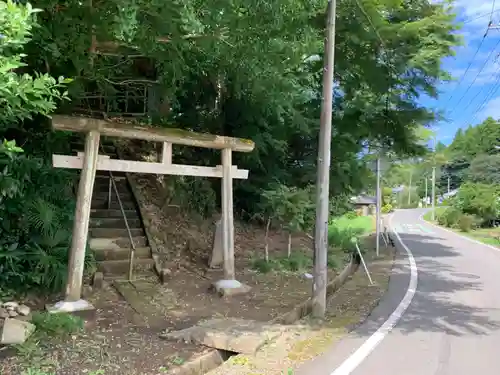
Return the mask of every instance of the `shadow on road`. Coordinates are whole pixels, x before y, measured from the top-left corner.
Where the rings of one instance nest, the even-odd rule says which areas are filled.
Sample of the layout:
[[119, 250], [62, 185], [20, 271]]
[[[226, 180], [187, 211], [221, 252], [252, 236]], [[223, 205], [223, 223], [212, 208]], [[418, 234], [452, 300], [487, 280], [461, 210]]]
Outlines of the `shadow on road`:
[[[478, 298], [473, 298], [474, 291], [485, 295], [483, 281], [480, 275], [465, 273], [462, 266], [467, 266], [467, 261], [461, 253], [453, 248], [444, 244], [447, 240], [439, 235], [429, 236], [421, 234], [408, 233], [400, 234], [401, 238], [407, 247], [412, 250], [418, 269], [418, 286], [412, 302], [395, 328], [404, 334], [409, 334], [413, 332], [440, 332], [455, 336], [468, 335], [486, 335], [500, 328], [500, 313], [499, 309], [478, 305]], [[391, 277], [388, 291], [380, 303], [367, 320], [353, 334], [361, 336], [366, 336], [370, 335], [383, 324], [401, 301], [408, 288], [410, 270], [407, 257], [402, 248], [403, 253], [399, 255]]]

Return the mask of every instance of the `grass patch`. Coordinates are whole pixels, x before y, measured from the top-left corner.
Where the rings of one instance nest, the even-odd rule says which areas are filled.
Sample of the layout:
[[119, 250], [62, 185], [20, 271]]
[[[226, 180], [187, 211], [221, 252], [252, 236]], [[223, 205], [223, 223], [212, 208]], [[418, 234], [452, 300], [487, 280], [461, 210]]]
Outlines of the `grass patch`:
[[[436, 207], [435, 210], [435, 219], [445, 211], [447, 207]], [[432, 209], [427, 212], [423, 215], [424, 220], [432, 222]]]
[[36, 326], [36, 330], [28, 339], [25, 343], [15, 346], [17, 353], [25, 367], [25, 371], [22, 375], [52, 375], [52, 373], [47, 373], [43, 371], [45, 367], [50, 367], [52, 364], [50, 360], [45, 359], [44, 351], [47, 347], [50, 338], [62, 338], [79, 332], [83, 329], [84, 323], [81, 318], [68, 314], [61, 313], [53, 314], [45, 312], [37, 312], [33, 314], [31, 323]]
[[357, 239], [362, 236], [371, 233], [375, 228], [375, 219], [371, 216], [359, 216], [355, 218], [349, 218], [345, 216], [342, 216], [331, 221], [328, 228], [329, 243], [332, 246], [343, 249], [345, 251], [353, 251], [353, 244], [352, 239], [355, 238]]
[[[478, 241], [485, 244], [500, 247], [500, 228], [481, 228], [469, 231], [464, 231], [454, 227], [446, 227], [446, 229], [450, 230], [457, 233]], [[436, 218], [446, 210], [446, 207], [436, 207]], [[426, 221], [432, 222], [432, 217], [431, 219], [432, 212], [428, 211], [423, 217]]]
[[[311, 270], [313, 266], [313, 261], [312, 256], [301, 250], [292, 251], [291, 257], [283, 256], [271, 258], [267, 261], [262, 258], [257, 258], [252, 261], [252, 269], [264, 274], [274, 271], [279, 272], [306, 272]], [[328, 263], [328, 268], [335, 270], [339, 269], [344, 266], [346, 257], [344, 252], [338, 249], [330, 248], [328, 254], [327, 265]]]
[[[330, 247], [328, 253], [328, 268], [337, 270], [343, 267], [346, 259], [346, 255], [355, 250], [353, 246], [353, 238], [357, 239], [362, 236], [371, 233], [375, 230], [375, 219], [371, 216], [357, 216], [353, 218], [346, 216], [342, 216], [331, 221], [328, 228], [329, 243]], [[270, 258], [269, 261], [261, 258], [254, 259], [252, 263], [252, 268], [261, 273], [268, 273], [272, 271], [285, 272], [296, 272], [309, 270], [313, 267], [312, 251], [297, 250], [293, 250], [290, 257], [284, 256]]]
[[460, 233], [485, 244], [500, 247], [500, 228], [479, 228], [481, 229], [474, 230], [466, 233], [460, 232]]

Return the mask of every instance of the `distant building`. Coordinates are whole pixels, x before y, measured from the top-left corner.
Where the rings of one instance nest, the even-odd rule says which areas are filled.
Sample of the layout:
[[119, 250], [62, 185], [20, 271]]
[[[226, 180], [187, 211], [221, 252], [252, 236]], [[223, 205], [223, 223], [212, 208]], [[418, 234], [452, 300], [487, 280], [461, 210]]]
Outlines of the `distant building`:
[[371, 215], [375, 213], [376, 201], [376, 197], [366, 196], [367, 195], [362, 195], [360, 196], [352, 197], [351, 200], [356, 210], [362, 214], [364, 216], [366, 216]]

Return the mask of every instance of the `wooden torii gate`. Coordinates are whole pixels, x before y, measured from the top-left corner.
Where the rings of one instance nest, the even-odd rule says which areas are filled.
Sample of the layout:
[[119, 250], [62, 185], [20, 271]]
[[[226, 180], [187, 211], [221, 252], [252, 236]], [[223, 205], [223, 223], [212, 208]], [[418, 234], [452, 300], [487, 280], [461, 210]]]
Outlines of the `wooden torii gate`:
[[[53, 155], [53, 166], [59, 168], [82, 168], [79, 184], [72, 241], [68, 269], [68, 278], [65, 299], [48, 308], [50, 312], [73, 311], [93, 309], [89, 303], [81, 299], [81, 293], [92, 196], [95, 177], [97, 170], [168, 175], [177, 175], [222, 178], [222, 245], [224, 257], [224, 280], [220, 280], [223, 285], [236, 285], [234, 263], [233, 178], [248, 179], [248, 170], [242, 170], [232, 165], [232, 152], [251, 152], [256, 145], [251, 140], [191, 132], [179, 129], [165, 128], [154, 128], [132, 124], [126, 124], [85, 117], [61, 116], [53, 116], [52, 125], [55, 130], [86, 133], [84, 153], [77, 156], [61, 155]], [[110, 137], [131, 138], [164, 143], [161, 162], [151, 162], [111, 159], [107, 156], [99, 154], [100, 135]], [[222, 153], [221, 165], [212, 167], [172, 164], [172, 148], [173, 144], [215, 149], [220, 149]]]

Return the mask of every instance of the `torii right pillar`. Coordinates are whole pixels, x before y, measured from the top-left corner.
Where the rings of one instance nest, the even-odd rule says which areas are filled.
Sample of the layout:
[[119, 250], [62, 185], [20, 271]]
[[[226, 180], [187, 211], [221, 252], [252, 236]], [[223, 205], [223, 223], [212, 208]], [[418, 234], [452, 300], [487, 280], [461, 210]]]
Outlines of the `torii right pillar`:
[[235, 278], [234, 236], [233, 193], [232, 162], [232, 151], [229, 147], [222, 150], [222, 188], [221, 201], [222, 217], [221, 221], [222, 227], [222, 244], [224, 260], [223, 266], [224, 274], [224, 279], [218, 281], [213, 284], [213, 288], [220, 296], [231, 296], [248, 293], [251, 288], [247, 285], [240, 282]]

